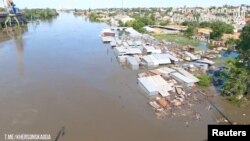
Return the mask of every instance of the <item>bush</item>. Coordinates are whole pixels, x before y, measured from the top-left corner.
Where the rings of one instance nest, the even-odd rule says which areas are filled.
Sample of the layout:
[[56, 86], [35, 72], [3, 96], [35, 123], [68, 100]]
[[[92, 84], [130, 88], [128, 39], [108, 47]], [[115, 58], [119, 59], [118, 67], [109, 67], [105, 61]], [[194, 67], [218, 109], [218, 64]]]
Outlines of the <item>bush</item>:
[[198, 76], [199, 80], [198, 85], [202, 87], [207, 87], [211, 86], [211, 76], [206, 74], [202, 75], [200, 75]]
[[141, 33], [145, 33], [146, 31], [144, 28], [144, 26], [151, 25], [155, 24], [154, 23], [154, 21], [149, 18], [145, 17], [141, 18], [142, 17], [136, 17], [134, 21], [130, 21], [124, 24], [126, 25], [123, 26], [132, 27], [136, 30]]
[[169, 25], [170, 21], [162, 21], [161, 23], [160, 21], [160, 26], [165, 26]]

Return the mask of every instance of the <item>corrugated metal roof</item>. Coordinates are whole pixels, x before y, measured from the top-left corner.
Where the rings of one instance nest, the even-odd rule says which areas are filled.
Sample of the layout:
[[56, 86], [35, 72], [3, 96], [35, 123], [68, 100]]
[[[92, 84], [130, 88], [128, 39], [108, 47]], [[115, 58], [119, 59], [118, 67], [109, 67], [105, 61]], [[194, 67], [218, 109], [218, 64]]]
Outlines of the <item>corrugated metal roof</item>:
[[163, 92], [167, 92], [173, 89], [172, 88], [160, 75], [154, 75], [156, 76], [152, 76], [139, 78], [138, 79], [145, 88], [150, 92], [156, 92], [154, 91], [160, 92], [160, 90], [163, 94]]
[[148, 92], [151, 93], [157, 92], [157, 88], [154, 84], [153, 86], [152, 83], [150, 80], [149, 81], [147, 77], [141, 77], [143, 78], [138, 78], [139, 81]]
[[176, 62], [180, 61], [179, 60], [178, 58], [172, 55], [167, 53], [166, 56], [170, 59]]
[[138, 48], [124, 47], [116, 47], [115, 46], [114, 51], [117, 55], [122, 55], [137, 54], [142, 54], [142, 51]]
[[195, 82], [191, 79], [177, 72], [172, 73], [170, 74], [177, 78], [185, 82], [186, 83], [193, 83]]
[[152, 61], [155, 65], [159, 65], [159, 63], [157, 59], [152, 55], [148, 55], [148, 56]]
[[165, 74], [169, 74], [175, 72], [176, 72], [176, 70], [166, 67], [162, 68], [161, 69], [163, 70]]
[[139, 64], [135, 59], [134, 57], [129, 57], [131, 56], [127, 57], [127, 61], [132, 65], [135, 66], [139, 66]]
[[193, 75], [187, 71], [181, 68], [176, 69], [182, 74], [187, 77], [191, 79], [195, 82], [199, 82], [199, 79], [197, 78]]
[[158, 60], [159, 64], [170, 64], [171, 62], [169, 58], [166, 54], [152, 54], [152, 56], [153, 56]]

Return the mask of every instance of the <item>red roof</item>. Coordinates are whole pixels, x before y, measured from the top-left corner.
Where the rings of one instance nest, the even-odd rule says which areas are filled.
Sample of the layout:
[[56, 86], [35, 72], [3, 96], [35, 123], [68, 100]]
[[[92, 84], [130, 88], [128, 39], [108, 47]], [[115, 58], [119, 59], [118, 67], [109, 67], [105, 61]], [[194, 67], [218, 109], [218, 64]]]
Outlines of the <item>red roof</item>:
[[249, 22], [250, 20], [250, 18], [245, 18], [245, 22]]

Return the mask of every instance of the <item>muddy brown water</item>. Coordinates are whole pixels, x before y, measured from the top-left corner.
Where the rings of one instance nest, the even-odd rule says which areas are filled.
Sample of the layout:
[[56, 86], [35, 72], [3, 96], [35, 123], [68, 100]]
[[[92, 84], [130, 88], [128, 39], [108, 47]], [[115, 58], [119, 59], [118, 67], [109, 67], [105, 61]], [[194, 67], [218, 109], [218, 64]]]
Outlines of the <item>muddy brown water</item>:
[[[194, 109], [203, 116], [200, 121], [193, 120], [182, 118], [167, 118], [162, 120], [156, 119], [155, 113], [148, 104], [148, 99], [143, 91], [137, 86], [136, 79], [137, 72], [121, 67], [117, 62], [109, 45], [103, 45], [99, 36], [101, 30], [108, 25], [101, 23], [93, 23], [89, 22], [83, 17], [76, 17], [71, 14], [67, 14], [61, 13], [59, 17], [50, 22], [30, 23], [25, 31], [20, 31], [14, 34], [11, 33], [7, 35], [9, 39], [0, 42], [0, 141], [4, 140], [4, 134], [18, 133], [19, 134], [51, 134], [53, 140], [55, 139], [60, 129], [65, 127], [65, 135], [58, 141], [153, 141], [181, 141], [185, 140], [196, 141], [201, 141], [207, 139], [207, 124], [216, 124], [216, 120], [219, 116], [217, 112], [205, 110], [207, 103], [196, 104]], [[220, 98], [216, 98], [215, 101], [219, 108], [227, 114], [235, 121], [239, 123], [250, 123], [249, 110], [236, 108], [225, 102]], [[189, 122], [189, 126], [184, 125], [187, 120]], [[241, 115], [246, 112], [246, 116]]]

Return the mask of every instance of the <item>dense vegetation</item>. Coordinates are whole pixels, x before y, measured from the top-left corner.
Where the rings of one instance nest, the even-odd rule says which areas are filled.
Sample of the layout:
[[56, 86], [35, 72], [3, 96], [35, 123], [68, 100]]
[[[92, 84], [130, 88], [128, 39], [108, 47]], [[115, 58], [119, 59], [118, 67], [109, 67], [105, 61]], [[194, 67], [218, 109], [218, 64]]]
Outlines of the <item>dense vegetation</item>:
[[227, 96], [228, 96], [229, 100], [239, 103], [242, 103], [242, 101], [246, 101], [246, 97], [250, 95], [250, 23], [248, 23], [243, 29], [242, 33], [240, 37], [240, 41], [237, 46], [237, 50], [239, 55], [236, 59], [229, 59], [227, 63], [228, 69], [223, 70], [223, 77], [226, 81], [223, 86], [222, 89], [222, 93]]
[[187, 29], [184, 33], [184, 35], [190, 38], [195, 35], [196, 30], [197, 26], [195, 25], [188, 25], [188, 28]]
[[121, 24], [118, 26], [132, 27], [139, 32], [144, 33], [146, 32], [146, 29], [143, 27], [149, 25], [154, 25], [155, 23], [153, 19], [148, 17], [136, 17], [134, 21], [125, 22], [127, 23], [123, 24], [122, 22], [118, 23]]
[[54, 9], [50, 9], [46, 8], [48, 9], [25, 9], [22, 11], [25, 15], [28, 21], [29, 20], [34, 20], [38, 19], [42, 20], [51, 19], [57, 16], [58, 16], [58, 14], [56, 10]]
[[231, 25], [224, 22], [219, 21], [215, 21], [213, 22], [200, 22], [202, 23], [194, 22], [183, 22], [182, 25], [187, 26], [188, 26], [188, 30], [185, 33], [188, 37], [193, 36], [195, 32], [196, 28], [211, 28], [213, 32], [211, 32], [210, 37], [212, 39], [216, 40], [220, 40], [224, 33], [225, 34], [233, 33], [233, 31], [234, 27]]
[[101, 17], [98, 13], [94, 12], [91, 12], [89, 15], [89, 20], [91, 21], [98, 22]]
[[229, 34], [229, 33], [233, 33], [233, 31], [234, 27], [232, 25], [224, 23], [224, 22], [217, 21], [212, 23], [211, 24], [210, 26], [213, 32], [211, 32], [210, 37], [212, 39], [221, 39], [221, 37], [222, 37], [224, 33]]

